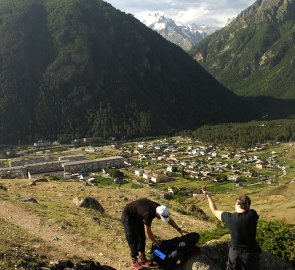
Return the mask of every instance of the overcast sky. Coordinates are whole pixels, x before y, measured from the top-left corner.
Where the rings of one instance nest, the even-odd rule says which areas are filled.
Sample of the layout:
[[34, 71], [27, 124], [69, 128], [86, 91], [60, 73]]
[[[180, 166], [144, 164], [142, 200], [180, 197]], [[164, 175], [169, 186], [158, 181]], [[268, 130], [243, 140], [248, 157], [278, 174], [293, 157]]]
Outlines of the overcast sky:
[[223, 27], [226, 23], [228, 19], [236, 16], [243, 10], [255, 2], [255, 0], [106, 0], [106, 2], [110, 3], [116, 8], [127, 13], [136, 14], [145, 11], [161, 11], [167, 16], [179, 23], [186, 24], [195, 23], [200, 24], [204, 23], [213, 26]]

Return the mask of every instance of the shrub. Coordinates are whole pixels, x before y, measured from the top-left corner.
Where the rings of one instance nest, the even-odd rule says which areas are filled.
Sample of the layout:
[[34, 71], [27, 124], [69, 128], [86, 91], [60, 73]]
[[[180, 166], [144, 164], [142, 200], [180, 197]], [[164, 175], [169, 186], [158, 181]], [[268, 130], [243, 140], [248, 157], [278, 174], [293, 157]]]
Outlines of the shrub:
[[117, 169], [110, 169], [109, 171], [109, 175], [113, 178], [119, 178], [124, 176], [124, 173]]
[[269, 222], [265, 221], [259, 221], [257, 229], [257, 239], [263, 250], [266, 250], [273, 254], [274, 254], [290, 262], [295, 263], [295, 244], [294, 229], [291, 225], [287, 224], [283, 221], [279, 221], [274, 221]]
[[202, 245], [207, 242], [215, 239], [219, 239], [223, 236], [230, 233], [229, 232], [228, 230], [225, 226], [221, 226], [219, 222], [218, 225], [214, 230], [206, 231], [200, 233], [200, 240], [198, 244], [201, 245]]

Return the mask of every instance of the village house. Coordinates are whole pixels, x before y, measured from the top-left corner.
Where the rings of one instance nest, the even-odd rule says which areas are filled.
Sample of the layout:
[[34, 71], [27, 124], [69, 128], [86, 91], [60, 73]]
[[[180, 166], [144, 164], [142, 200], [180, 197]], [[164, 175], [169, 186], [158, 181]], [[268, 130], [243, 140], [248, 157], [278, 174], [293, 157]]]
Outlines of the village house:
[[58, 159], [58, 161], [62, 162], [66, 162], [75, 161], [85, 160], [87, 159], [85, 154], [75, 154], [77, 155], [72, 155], [60, 156]]
[[34, 143], [33, 146], [37, 148], [40, 148], [52, 146], [52, 143], [50, 141], [46, 140], [39, 140], [39, 141]]
[[272, 180], [271, 179], [267, 179], [266, 182], [266, 184], [271, 185], [272, 184]]
[[142, 149], [146, 146], [145, 145], [144, 143], [141, 143], [137, 145], [137, 148]]
[[228, 157], [229, 159], [228, 154], [224, 154], [220, 157], [223, 159], [228, 159]]
[[86, 137], [82, 139], [82, 142], [87, 143], [101, 142], [103, 139], [102, 137]]
[[238, 175], [230, 175], [229, 177], [228, 175], [228, 180], [234, 182], [236, 182], [240, 180], [240, 176]]
[[192, 163], [191, 163], [186, 167], [191, 170], [195, 170], [198, 169], [198, 165], [194, 162]]
[[168, 193], [172, 195], [174, 194], [174, 187], [168, 187]]
[[180, 165], [185, 166], [187, 166], [189, 163], [189, 161], [182, 161], [181, 160]]
[[43, 156], [40, 156], [32, 158], [21, 159], [13, 159], [9, 160], [9, 167], [13, 167], [22, 166], [30, 164], [40, 163], [44, 162], [48, 162], [53, 161], [53, 158], [47, 155]]
[[159, 151], [160, 150], [161, 150], [163, 146], [161, 145], [156, 145], [155, 144], [154, 149]]
[[16, 166], [18, 167], [4, 168], [0, 168], [0, 178], [12, 179], [17, 178], [26, 178], [27, 176], [27, 169], [25, 167], [21, 166]]
[[63, 169], [61, 163], [58, 161], [50, 161], [52, 162], [47, 162], [31, 164], [25, 165], [25, 166], [27, 170], [30, 175], [34, 174], [38, 174], [45, 173], [62, 171]]
[[192, 152], [192, 154], [196, 156], [200, 155], [200, 151], [197, 147], [197, 149], [193, 149]]
[[101, 148], [99, 147], [95, 147], [90, 146], [86, 147], [84, 151], [87, 152], [88, 152], [92, 153], [101, 151]]
[[143, 170], [141, 169], [136, 169], [134, 172], [135, 175], [139, 177], [143, 175]]
[[153, 175], [152, 173], [151, 180], [152, 182], [156, 183], [160, 183], [169, 181], [169, 177], [167, 175], [163, 174], [158, 174], [154, 173]]
[[64, 168], [64, 173], [68, 172], [72, 173], [83, 172], [91, 172], [100, 170], [104, 168], [110, 168], [115, 167], [119, 168], [124, 166], [123, 164], [124, 158], [120, 156], [112, 156], [114, 157], [109, 157], [92, 160], [86, 160], [69, 162], [62, 164], [63, 170]]
[[198, 172], [193, 171], [190, 173], [190, 177], [193, 178], [198, 178], [199, 174]]
[[147, 159], [148, 158], [144, 155], [143, 154], [139, 155], [139, 156], [138, 160], [141, 161], [143, 161]]
[[212, 159], [213, 158], [217, 157], [217, 152], [212, 152], [211, 155]]
[[175, 166], [169, 165], [168, 167], [167, 165], [166, 172], [172, 172], [170, 173], [174, 172], [177, 172], [177, 168]]
[[256, 161], [255, 165], [256, 163], [255, 167], [256, 165], [256, 168], [261, 169], [265, 168], [267, 164], [267, 163], [260, 160], [259, 160], [257, 161]]
[[142, 175], [143, 178], [148, 180], [149, 179], [151, 178], [152, 171], [150, 170], [144, 170], [143, 174]]
[[124, 160], [124, 163], [125, 167], [130, 166], [132, 166], [132, 162], [129, 160]]

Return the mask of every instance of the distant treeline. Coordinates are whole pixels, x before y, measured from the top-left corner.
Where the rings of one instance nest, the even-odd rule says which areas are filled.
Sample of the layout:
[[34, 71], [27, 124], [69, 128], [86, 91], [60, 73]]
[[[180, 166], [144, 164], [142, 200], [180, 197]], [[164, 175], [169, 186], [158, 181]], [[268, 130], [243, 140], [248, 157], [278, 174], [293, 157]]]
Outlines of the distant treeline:
[[295, 140], [295, 119], [291, 119], [287, 120], [258, 121], [253, 121], [245, 123], [229, 123], [217, 125], [206, 125], [201, 127], [196, 130], [183, 131], [179, 133], [179, 135], [186, 136], [190, 136], [195, 139], [206, 142], [223, 144], [230, 145], [237, 147], [245, 147], [252, 146], [258, 143], [263, 143], [271, 141], [275, 141], [286, 142]]

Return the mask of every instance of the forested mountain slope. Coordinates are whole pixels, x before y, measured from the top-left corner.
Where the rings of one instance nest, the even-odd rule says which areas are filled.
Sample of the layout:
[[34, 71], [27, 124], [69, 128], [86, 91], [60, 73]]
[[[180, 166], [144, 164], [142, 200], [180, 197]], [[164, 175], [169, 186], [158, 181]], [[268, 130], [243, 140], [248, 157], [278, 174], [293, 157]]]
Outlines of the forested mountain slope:
[[245, 106], [241, 100], [220, 84], [189, 56], [176, 46], [165, 40], [160, 35], [149, 29], [132, 16], [121, 12], [101, 0], [0, 0], [0, 143], [30, 142], [38, 138], [59, 139], [61, 140], [87, 136], [116, 137], [131, 137], [166, 133], [173, 130], [185, 128], [193, 128], [205, 123], [243, 120], [250, 117], [250, 112], [244, 113]]

